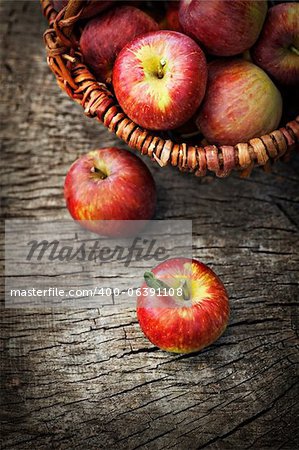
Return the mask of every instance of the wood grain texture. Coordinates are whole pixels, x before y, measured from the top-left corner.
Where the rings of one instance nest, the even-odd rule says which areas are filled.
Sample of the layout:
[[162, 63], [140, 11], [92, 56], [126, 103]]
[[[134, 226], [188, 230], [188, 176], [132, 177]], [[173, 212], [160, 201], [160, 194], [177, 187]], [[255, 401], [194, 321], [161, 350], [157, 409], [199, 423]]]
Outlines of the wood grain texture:
[[[157, 218], [193, 218], [194, 255], [209, 265], [219, 274], [229, 291], [232, 312], [229, 328], [218, 342], [199, 354], [191, 356], [167, 354], [152, 346], [144, 337], [138, 326], [134, 310], [16, 310], [2, 309], [1, 314], [1, 389], [2, 447], [6, 449], [180, 449], [295, 449], [299, 447], [298, 422], [298, 259], [298, 170], [298, 155], [288, 165], [278, 164], [270, 175], [256, 169], [251, 178], [240, 180], [236, 174], [226, 180], [206, 178], [202, 181], [169, 168], [162, 170], [145, 160], [155, 177], [159, 192]], [[95, 148], [122, 143], [100, 125], [82, 115], [81, 108], [60, 92], [46, 64], [42, 36], [46, 25], [36, 2], [7, 1], [1, 3], [2, 57], [2, 162], [1, 166], [2, 212], [4, 217], [68, 218], [63, 199], [63, 181], [68, 168], [78, 155]], [[3, 245], [0, 259], [4, 263]]]

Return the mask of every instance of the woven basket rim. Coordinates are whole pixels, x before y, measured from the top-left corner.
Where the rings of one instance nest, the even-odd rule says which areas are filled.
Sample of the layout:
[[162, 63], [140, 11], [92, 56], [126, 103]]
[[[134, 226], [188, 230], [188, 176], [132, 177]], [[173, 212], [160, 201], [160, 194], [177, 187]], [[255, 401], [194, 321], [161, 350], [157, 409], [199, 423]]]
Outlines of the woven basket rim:
[[268, 134], [234, 145], [208, 145], [204, 146], [173, 142], [171, 139], [164, 139], [155, 132], [144, 129], [136, 124], [123, 112], [116, 99], [105, 84], [98, 82], [83, 62], [73, 30], [74, 26], [81, 16], [84, 9], [82, 0], [71, 0], [67, 6], [57, 13], [54, 9], [50, 0], [40, 0], [43, 13], [49, 23], [49, 28], [44, 34], [44, 40], [47, 51], [47, 63], [54, 74], [60, 87], [74, 100], [82, 106], [86, 115], [90, 117], [95, 117], [120, 138], [131, 148], [149, 157], [163, 167], [169, 164], [178, 167], [180, 171], [192, 172], [197, 176], [205, 176], [207, 171], [215, 173], [219, 177], [227, 177], [233, 169], [242, 170], [241, 175], [248, 176], [254, 166], [262, 166], [266, 171], [270, 170], [272, 162], [281, 159], [288, 162], [291, 152], [298, 146], [299, 138], [299, 116], [282, 127]]

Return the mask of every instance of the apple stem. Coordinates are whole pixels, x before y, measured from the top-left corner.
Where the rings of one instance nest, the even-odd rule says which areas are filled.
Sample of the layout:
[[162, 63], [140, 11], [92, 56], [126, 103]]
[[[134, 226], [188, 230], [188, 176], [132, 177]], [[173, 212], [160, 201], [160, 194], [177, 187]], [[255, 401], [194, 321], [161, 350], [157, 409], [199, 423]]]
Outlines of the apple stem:
[[163, 58], [161, 58], [159, 62], [159, 66], [158, 68], [157, 75], [159, 79], [162, 79], [164, 75], [163, 69], [166, 64], [166, 60]]
[[299, 49], [297, 49], [294, 45], [290, 45], [289, 49], [294, 53], [299, 56]]
[[[170, 290], [170, 286], [166, 283], [164, 281], [160, 280], [151, 272], [145, 272], [144, 274], [144, 278], [146, 283], [148, 287], [152, 288], [158, 291], [166, 290], [166, 292]], [[175, 295], [176, 298], [180, 300], [186, 300], [186, 301], [190, 300], [190, 293], [185, 279], [183, 281], [179, 287], [179, 289], [182, 289], [182, 293], [180, 296], [177, 292]]]
[[92, 167], [91, 170], [91, 172], [95, 173], [97, 176], [97, 178], [99, 178], [103, 180], [103, 179], [107, 178], [107, 175], [102, 171], [98, 168], [96, 167]]
[[187, 284], [186, 280], [184, 280], [181, 287], [182, 289], [182, 296], [184, 300], [190, 300], [190, 294]]
[[145, 272], [144, 274], [144, 278], [147, 285], [147, 286], [156, 290], [160, 290], [165, 289], [169, 290], [170, 288], [170, 286], [161, 280], [160, 280], [151, 272]]

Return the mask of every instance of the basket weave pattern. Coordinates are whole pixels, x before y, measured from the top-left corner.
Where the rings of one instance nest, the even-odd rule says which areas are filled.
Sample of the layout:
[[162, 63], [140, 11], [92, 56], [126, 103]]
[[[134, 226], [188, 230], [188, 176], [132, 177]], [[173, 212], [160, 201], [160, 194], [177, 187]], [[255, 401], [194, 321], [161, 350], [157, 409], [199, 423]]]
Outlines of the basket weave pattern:
[[252, 139], [246, 143], [240, 143], [234, 146], [217, 146], [213, 145], [201, 146], [175, 143], [170, 139], [164, 139], [151, 131], [143, 129], [126, 116], [118, 104], [115, 97], [104, 84], [98, 82], [83, 63], [78, 44], [78, 38], [73, 31], [73, 27], [80, 18], [84, 7], [82, 0], [69, 0], [68, 6], [58, 13], [53, 8], [50, 0], [41, 0], [42, 10], [49, 23], [49, 28], [44, 35], [44, 39], [47, 50], [47, 60], [50, 68], [56, 76], [58, 84], [67, 94], [84, 108], [84, 112], [87, 116], [96, 118], [132, 148], [153, 159], [162, 167], [170, 164], [177, 167], [182, 171], [193, 172], [198, 176], [204, 176], [208, 171], [213, 172], [219, 177], [224, 177], [229, 175], [232, 169], [241, 169], [244, 176], [249, 175], [253, 167], [257, 165], [269, 169], [272, 161], [279, 159], [288, 160], [292, 151], [298, 146], [299, 138], [299, 116], [281, 128], [261, 137]]

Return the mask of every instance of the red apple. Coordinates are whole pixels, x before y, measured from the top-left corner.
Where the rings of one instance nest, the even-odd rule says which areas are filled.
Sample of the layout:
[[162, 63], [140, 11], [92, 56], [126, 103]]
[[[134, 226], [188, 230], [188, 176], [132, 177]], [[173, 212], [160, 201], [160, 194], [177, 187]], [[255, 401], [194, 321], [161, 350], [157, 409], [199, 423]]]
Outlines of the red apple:
[[181, 0], [179, 14], [179, 19], [184, 32], [200, 42], [204, 45], [208, 52], [215, 55], [222, 56], [231, 56], [242, 52], [251, 47], [257, 39], [262, 28], [267, 9], [267, 2], [262, 0]]
[[91, 69], [99, 81], [107, 82], [111, 82], [111, 75], [114, 62], [118, 54], [123, 47], [137, 36], [150, 31], [158, 30], [158, 25], [152, 18], [142, 11], [132, 6], [120, 6], [112, 9], [101, 15], [90, 20], [83, 30], [80, 40], [80, 45], [84, 60]]
[[256, 64], [262, 68], [271, 76], [280, 83], [293, 85], [299, 83], [299, 3], [283, 3], [270, 8], [261, 34], [252, 52], [253, 58]]
[[179, 18], [179, 8], [180, 2], [178, 1], [168, 1], [166, 6], [165, 29], [173, 30], [174, 31], [183, 32], [182, 26], [180, 25]]
[[156, 200], [156, 190], [153, 178], [146, 165], [135, 155], [123, 149], [112, 147], [93, 151], [81, 157], [72, 164], [65, 179], [64, 194], [69, 212], [75, 220], [81, 221], [80, 224], [86, 228], [99, 234], [107, 236], [121, 236], [130, 233], [131, 223], [124, 221], [140, 221], [137, 225], [152, 218], [155, 212]]
[[221, 281], [211, 269], [197, 260], [185, 258], [174, 258], [163, 262], [150, 272], [145, 273], [145, 282], [141, 287], [137, 302], [137, 315], [140, 326], [146, 336], [153, 344], [166, 351], [180, 353], [190, 353], [198, 351], [211, 344], [220, 337], [226, 328], [229, 317], [229, 303], [227, 293]]
[[250, 62], [243, 60], [234, 60], [230, 61], [214, 61], [209, 64], [209, 74], [207, 91], [196, 122], [198, 127], [209, 143], [223, 145], [234, 145], [241, 142], [245, 142], [252, 138], [257, 137], [272, 131], [278, 126], [282, 113], [282, 99], [281, 94], [265, 72]]
[[[82, 19], [86, 19], [95, 16], [109, 7], [114, 3], [114, 1], [96, 0], [88, 0], [84, 6], [84, 10], [82, 13], [81, 17]], [[68, 4], [68, 0], [52, 0], [53, 5], [54, 9], [58, 12], [64, 7]]]
[[207, 70], [205, 57], [199, 46], [190, 38], [180, 33], [172, 31], [158, 31], [138, 37], [124, 48], [117, 57], [113, 71], [113, 85], [118, 102], [126, 114], [135, 122], [144, 128], [158, 130], [173, 129], [183, 124], [192, 116], [199, 106], [203, 98], [206, 86]]

